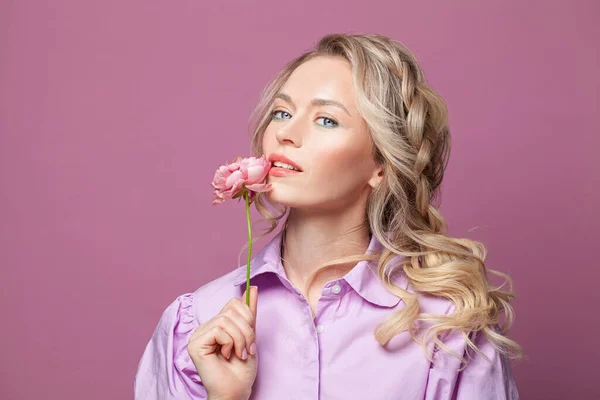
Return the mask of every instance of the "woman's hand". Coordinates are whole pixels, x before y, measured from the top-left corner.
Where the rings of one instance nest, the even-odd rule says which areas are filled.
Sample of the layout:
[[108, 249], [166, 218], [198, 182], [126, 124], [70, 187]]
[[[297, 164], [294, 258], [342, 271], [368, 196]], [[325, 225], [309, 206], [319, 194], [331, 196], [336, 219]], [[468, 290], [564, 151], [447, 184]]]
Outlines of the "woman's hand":
[[255, 330], [255, 326], [257, 307], [258, 287], [252, 286], [250, 290], [250, 308], [245, 304], [246, 290], [241, 299], [233, 297], [216, 316], [197, 327], [190, 339], [187, 349], [211, 400], [245, 400], [249, 398], [257, 372], [257, 362]]

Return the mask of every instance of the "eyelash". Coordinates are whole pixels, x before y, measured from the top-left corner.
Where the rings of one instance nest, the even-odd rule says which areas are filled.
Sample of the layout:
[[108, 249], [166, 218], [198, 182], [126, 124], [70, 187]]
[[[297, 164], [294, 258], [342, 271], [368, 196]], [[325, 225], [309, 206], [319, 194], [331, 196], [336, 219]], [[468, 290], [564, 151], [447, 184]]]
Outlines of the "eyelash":
[[[323, 118], [327, 120], [329, 120], [333, 122], [333, 126], [330, 126], [320, 125], [326, 128], [331, 128], [336, 127], [340, 124], [334, 119], [329, 117], [327, 117], [322, 116], [317, 119]], [[271, 112], [271, 115], [272, 119], [284, 119], [282, 118], [276, 118], [275, 115], [280, 112], [289, 114], [288, 112], [281, 110], [275, 110]]]

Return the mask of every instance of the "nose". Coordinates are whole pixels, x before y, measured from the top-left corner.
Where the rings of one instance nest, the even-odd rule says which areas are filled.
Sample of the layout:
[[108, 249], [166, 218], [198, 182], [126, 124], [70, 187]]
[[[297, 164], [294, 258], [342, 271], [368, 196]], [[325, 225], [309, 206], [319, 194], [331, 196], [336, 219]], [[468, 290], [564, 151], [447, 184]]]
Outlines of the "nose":
[[275, 133], [277, 139], [280, 144], [284, 144], [291, 145], [295, 147], [302, 147], [303, 130], [306, 128], [302, 126], [302, 122], [300, 118], [296, 117], [296, 118], [288, 120], [280, 124]]

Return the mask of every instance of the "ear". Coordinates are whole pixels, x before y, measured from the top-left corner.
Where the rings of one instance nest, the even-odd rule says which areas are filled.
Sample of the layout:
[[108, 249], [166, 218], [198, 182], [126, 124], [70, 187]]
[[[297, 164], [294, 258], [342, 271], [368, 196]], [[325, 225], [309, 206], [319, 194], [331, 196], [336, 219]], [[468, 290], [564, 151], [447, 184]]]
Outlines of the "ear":
[[376, 188], [381, 182], [383, 179], [383, 168], [381, 165], [377, 164], [376, 168], [373, 171], [373, 173], [371, 177], [368, 182], [368, 183], [372, 188]]

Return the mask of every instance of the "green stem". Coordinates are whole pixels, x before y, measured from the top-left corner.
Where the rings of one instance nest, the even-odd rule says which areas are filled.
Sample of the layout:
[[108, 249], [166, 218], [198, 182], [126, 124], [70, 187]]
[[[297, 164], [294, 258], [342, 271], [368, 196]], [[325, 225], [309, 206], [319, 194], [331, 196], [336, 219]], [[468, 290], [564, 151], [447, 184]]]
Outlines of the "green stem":
[[247, 219], [249, 240], [248, 253], [247, 268], [246, 291], [246, 302], [249, 307], [250, 305], [250, 266], [252, 247], [252, 233], [250, 220], [249, 197], [247, 189], [244, 194], [244, 198], [246, 203], [246, 213]]

